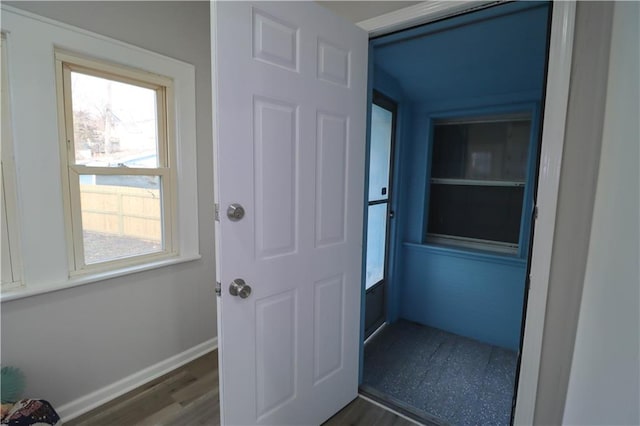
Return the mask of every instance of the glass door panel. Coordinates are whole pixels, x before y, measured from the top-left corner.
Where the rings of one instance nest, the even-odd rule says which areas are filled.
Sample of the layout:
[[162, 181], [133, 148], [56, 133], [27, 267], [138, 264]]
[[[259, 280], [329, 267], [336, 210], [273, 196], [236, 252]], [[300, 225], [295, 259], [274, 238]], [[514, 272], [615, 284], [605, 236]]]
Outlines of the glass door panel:
[[385, 322], [385, 293], [387, 262], [389, 218], [390, 214], [390, 197], [392, 166], [393, 162], [392, 158], [396, 110], [396, 103], [374, 91], [374, 99], [371, 108], [371, 121], [369, 151], [369, 178], [367, 191], [368, 197], [367, 242], [365, 256], [366, 260], [365, 305], [365, 338]]
[[371, 129], [370, 157], [369, 164], [369, 190], [368, 201], [388, 200], [388, 190], [390, 171], [391, 145], [393, 112], [374, 104], [372, 106]]
[[374, 285], [381, 281], [384, 277], [386, 244], [387, 234], [387, 203], [381, 203], [368, 206], [367, 239], [366, 290], [370, 289]]

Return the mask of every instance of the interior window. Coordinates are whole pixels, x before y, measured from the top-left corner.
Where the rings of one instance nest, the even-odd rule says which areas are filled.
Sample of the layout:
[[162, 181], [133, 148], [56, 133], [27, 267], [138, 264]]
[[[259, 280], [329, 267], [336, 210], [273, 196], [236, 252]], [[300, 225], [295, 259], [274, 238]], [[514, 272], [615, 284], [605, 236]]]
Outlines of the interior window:
[[531, 128], [531, 115], [506, 115], [506, 116], [434, 121], [433, 130], [432, 157], [427, 214], [425, 242], [459, 245], [512, 253], [516, 253], [518, 249], [527, 170]]
[[171, 203], [174, 173], [171, 163], [172, 139], [167, 127], [169, 110], [167, 99], [171, 84], [170, 80], [100, 64], [59, 54], [58, 61], [63, 78], [62, 96], [64, 107], [67, 159], [66, 172], [70, 201], [69, 208], [76, 271], [95, 265], [141, 260], [156, 255], [172, 252], [173, 207]]

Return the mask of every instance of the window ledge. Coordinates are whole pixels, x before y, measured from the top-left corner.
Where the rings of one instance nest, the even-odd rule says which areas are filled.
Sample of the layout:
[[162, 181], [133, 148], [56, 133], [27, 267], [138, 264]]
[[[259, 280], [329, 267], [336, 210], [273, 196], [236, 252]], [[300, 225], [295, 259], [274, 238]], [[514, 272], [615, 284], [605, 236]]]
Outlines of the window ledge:
[[34, 286], [23, 286], [15, 288], [3, 289], [0, 295], [0, 302], [4, 303], [10, 301], [48, 293], [114, 278], [163, 267], [192, 261], [202, 259], [200, 254], [175, 257], [159, 260], [139, 265], [129, 266], [111, 270], [72, 277], [65, 281], [56, 283]]
[[468, 248], [431, 244], [427, 243], [423, 244], [404, 242], [403, 245], [409, 249], [436, 254], [444, 256], [453, 256], [478, 261], [483, 261], [520, 267], [527, 265], [527, 260], [517, 256], [503, 253], [492, 252]]

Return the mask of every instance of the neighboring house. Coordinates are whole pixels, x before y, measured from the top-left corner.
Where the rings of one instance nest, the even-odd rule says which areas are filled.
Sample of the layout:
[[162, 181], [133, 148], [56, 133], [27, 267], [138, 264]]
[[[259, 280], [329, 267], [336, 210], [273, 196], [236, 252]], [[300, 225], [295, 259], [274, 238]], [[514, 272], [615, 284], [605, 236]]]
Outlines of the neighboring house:
[[[111, 279], [103, 282], [2, 302], [2, 363], [21, 366], [27, 375], [27, 393], [49, 399], [66, 414], [100, 403], [111, 393], [139, 383], [145, 377], [216, 347], [216, 329], [212, 124], [209, 2], [8, 2], [4, 3], [194, 64], [196, 80], [197, 187], [199, 246], [201, 259]], [[575, 50], [572, 77], [578, 87], [589, 87], [593, 79], [608, 90], [605, 98], [598, 92], [572, 93], [559, 199], [536, 416], [541, 424], [640, 423], [638, 408], [640, 372], [639, 359], [639, 183], [638, 103], [639, 99], [638, 50], [640, 10], [637, 3], [617, 3], [614, 7], [612, 42], [608, 65], [597, 69], [586, 48]], [[415, 2], [360, 2], [347, 5], [331, 5], [326, 5], [356, 22]], [[592, 20], [599, 23], [609, 15], [600, 15], [603, 3], [579, 3], [576, 30], [582, 39], [589, 41]], [[604, 120], [603, 136], [587, 146], [580, 146], [580, 128], [589, 129], [590, 120]], [[585, 103], [594, 104], [590, 111], [574, 107]], [[31, 267], [25, 258], [24, 269]], [[602, 71], [608, 69], [608, 80]]]

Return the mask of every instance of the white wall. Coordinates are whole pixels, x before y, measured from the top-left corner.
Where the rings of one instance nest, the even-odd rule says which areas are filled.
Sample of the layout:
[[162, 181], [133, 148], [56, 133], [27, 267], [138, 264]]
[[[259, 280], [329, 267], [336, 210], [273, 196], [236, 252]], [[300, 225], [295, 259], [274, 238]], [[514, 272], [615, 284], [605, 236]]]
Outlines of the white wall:
[[201, 260], [163, 268], [55, 292], [2, 303], [2, 338], [1, 357], [3, 365], [13, 365], [23, 369], [27, 377], [27, 396], [47, 398], [56, 406], [63, 405], [215, 337], [216, 333], [213, 207], [209, 2], [159, 2], [27, 2], [5, 3], [193, 64], [196, 71], [196, 120], [198, 167], [198, 209]]
[[602, 141], [607, 83], [613, 6], [613, 2], [577, 2], [567, 114], [551, 261], [534, 417], [534, 425], [557, 425], [562, 422], [586, 268]]
[[639, 189], [640, 179], [639, 170], [640, 152], [639, 148], [640, 56], [639, 40], [640, 2], [617, 2], [614, 9], [613, 28], [602, 149], [587, 266], [564, 417], [564, 424], [587, 425], [640, 424], [640, 280], [638, 268], [640, 232]]

